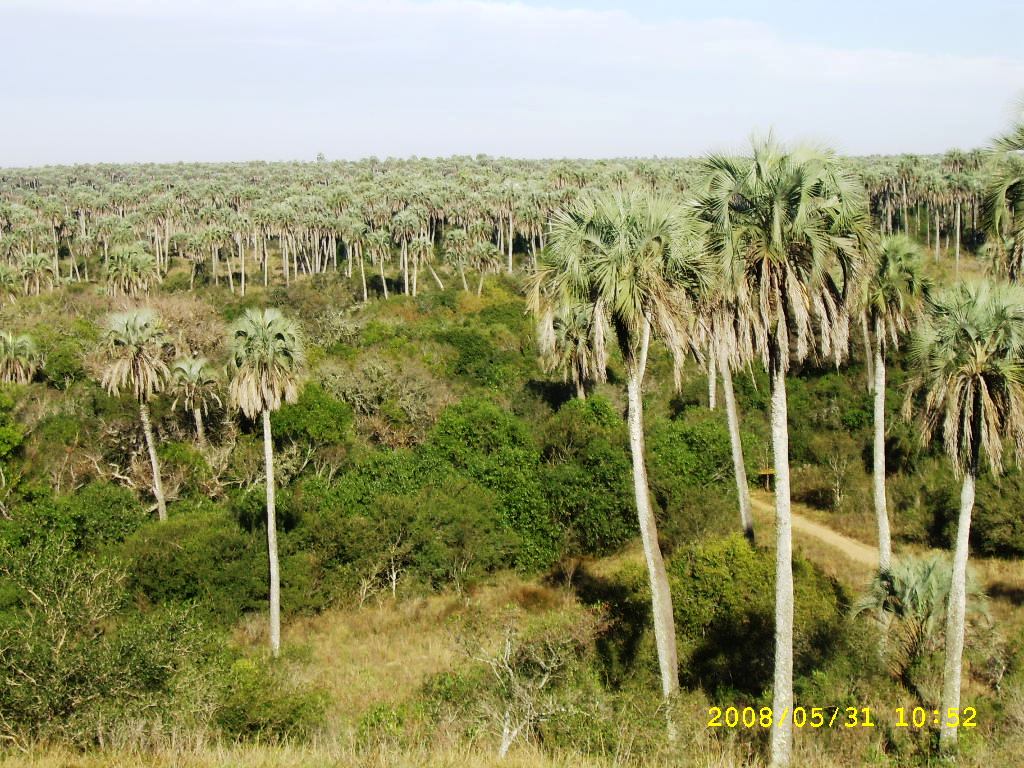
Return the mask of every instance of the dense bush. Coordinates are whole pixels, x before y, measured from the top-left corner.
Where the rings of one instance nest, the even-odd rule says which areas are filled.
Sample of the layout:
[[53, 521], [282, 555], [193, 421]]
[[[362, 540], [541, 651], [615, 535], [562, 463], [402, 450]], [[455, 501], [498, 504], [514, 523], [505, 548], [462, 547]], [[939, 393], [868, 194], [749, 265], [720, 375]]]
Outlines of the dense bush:
[[126, 718], [141, 719], [149, 712], [170, 716], [179, 676], [189, 669], [204, 640], [198, 625], [183, 611], [175, 609], [118, 618], [126, 599], [125, 576], [116, 563], [80, 557], [66, 540], [53, 536], [18, 549], [0, 544], [0, 575], [16, 591], [16, 602], [0, 626], [0, 735], [22, 746], [35, 738], [61, 738], [77, 744], [90, 744]]
[[220, 682], [222, 688], [215, 713], [215, 721], [225, 734], [236, 739], [269, 742], [306, 737], [312, 733], [321, 721], [327, 702], [322, 692], [300, 689], [289, 679], [280, 665], [271, 666], [266, 662], [248, 658], [238, 658], [227, 670]]
[[496, 340], [476, 330], [464, 328], [457, 328], [438, 333], [437, 340], [455, 348], [456, 354], [449, 368], [452, 375], [465, 379], [475, 384], [492, 389], [499, 390], [509, 387], [516, 380], [521, 359], [518, 354], [503, 348]]
[[[226, 625], [236, 621], [244, 612], [264, 609], [267, 592], [266, 556], [261, 537], [244, 532], [225, 510], [208, 503], [190, 511], [180, 511], [164, 523], [149, 523], [124, 542], [122, 550], [128, 569], [127, 587], [137, 598], [153, 604], [195, 604], [197, 612], [205, 618]], [[288, 601], [282, 601], [286, 610]]]
[[331, 396], [317, 383], [309, 383], [304, 387], [295, 403], [283, 405], [279, 410], [272, 414], [272, 426], [276, 440], [288, 440], [305, 443], [316, 446], [341, 444], [347, 440], [352, 420], [352, 408]]
[[521, 542], [515, 563], [521, 568], [531, 570], [546, 567], [557, 558], [562, 531], [552, 518], [540, 476], [540, 455], [525, 425], [495, 404], [485, 400], [467, 399], [445, 410], [430, 434], [427, 443], [427, 453], [444, 459], [457, 469], [498, 495], [502, 520], [519, 538]]
[[637, 529], [630, 460], [623, 420], [604, 399], [593, 397], [585, 401], [575, 399], [568, 402], [549, 420], [544, 429], [542, 454], [547, 466], [544, 478], [545, 490], [553, 515], [566, 532], [566, 547], [570, 554], [605, 554], [616, 549], [636, 534]]
[[59, 538], [75, 549], [94, 551], [123, 540], [134, 532], [148, 520], [149, 515], [130, 490], [104, 482], [92, 482], [77, 490], [74, 494], [54, 496], [47, 489], [29, 490], [28, 495], [18, 503], [10, 520], [0, 520], [0, 540], [5, 540], [14, 546], [24, 546], [34, 541]]
[[[699, 685], [711, 691], [735, 691], [756, 696], [771, 683], [774, 635], [774, 555], [768, 550], [753, 548], [739, 533], [726, 538], [699, 543], [675, 554], [668, 565], [673, 594], [673, 604], [679, 638], [681, 674], [689, 685]], [[794, 654], [797, 674], [806, 673], [823, 661], [842, 625], [846, 599], [838, 585], [825, 577], [804, 559], [794, 557], [795, 602]]]

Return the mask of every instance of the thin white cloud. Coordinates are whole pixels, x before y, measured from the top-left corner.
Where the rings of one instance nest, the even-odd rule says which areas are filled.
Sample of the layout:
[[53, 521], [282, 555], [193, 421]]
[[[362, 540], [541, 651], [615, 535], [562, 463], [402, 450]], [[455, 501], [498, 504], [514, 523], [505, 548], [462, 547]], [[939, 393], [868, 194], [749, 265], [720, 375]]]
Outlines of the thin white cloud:
[[[309, 157], [321, 149], [332, 156], [485, 152], [528, 156], [690, 154], [740, 143], [754, 128], [824, 140], [850, 152], [931, 151], [982, 143], [1003, 127], [1007, 104], [1024, 81], [1024, 59], [839, 48], [793, 43], [766, 25], [740, 19], [645, 21], [627, 12], [554, 9], [512, 2], [379, 0], [7, 0], [20, 19], [46, 16], [70, 62], [62, 71], [44, 64], [12, 82], [9, 107], [54, 116], [49, 122], [0, 121], [0, 162], [83, 159]], [[0, 25], [0, 66], [6, 50], [31, 56], [28, 41]], [[75, 39], [79, 24], [104, 37], [98, 41]], [[161, 124], [167, 117], [190, 125], [177, 133]], [[80, 117], [72, 126], [57, 116], [73, 107]]]

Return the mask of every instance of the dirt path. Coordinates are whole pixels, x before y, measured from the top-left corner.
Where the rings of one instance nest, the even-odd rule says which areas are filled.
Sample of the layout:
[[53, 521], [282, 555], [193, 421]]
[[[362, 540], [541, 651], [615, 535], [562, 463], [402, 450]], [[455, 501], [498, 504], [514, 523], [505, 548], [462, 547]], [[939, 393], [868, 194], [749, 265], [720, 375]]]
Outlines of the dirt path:
[[[877, 566], [878, 556], [877, 549], [835, 531], [798, 513], [799, 504], [793, 503], [792, 508], [793, 531], [797, 536], [810, 537], [834, 549], [858, 565], [873, 569]], [[774, 514], [774, 505], [773, 498], [766, 494], [751, 493], [751, 502], [755, 509], [761, 513]]]

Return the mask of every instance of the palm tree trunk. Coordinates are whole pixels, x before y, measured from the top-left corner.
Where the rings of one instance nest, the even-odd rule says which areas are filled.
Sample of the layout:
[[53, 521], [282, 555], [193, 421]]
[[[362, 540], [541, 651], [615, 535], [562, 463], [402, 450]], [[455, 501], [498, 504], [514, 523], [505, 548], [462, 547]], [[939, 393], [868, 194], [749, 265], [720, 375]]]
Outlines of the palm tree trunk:
[[751, 508], [749, 488], [745, 468], [745, 464], [739, 428], [738, 413], [729, 363], [723, 360], [720, 366], [730, 440], [735, 479], [739, 502], [739, 510], [744, 536], [753, 544], [755, 539]]
[[405, 295], [409, 295], [410, 291], [408, 261], [408, 254], [407, 243], [403, 239], [401, 253], [403, 280], [403, 287]]
[[[363, 303], [367, 303], [368, 299], [367, 283], [366, 281], [364, 261], [360, 252], [359, 257], [359, 263], [361, 282]], [[351, 263], [351, 253], [350, 251], [349, 262], [349, 266]]]
[[155, 444], [149, 413], [148, 405], [140, 402], [140, 417], [151, 465], [153, 480], [153, 491], [157, 503], [158, 519], [163, 522], [167, 520], [167, 513]]
[[274, 470], [270, 410], [264, 410], [262, 416], [263, 422], [267, 512], [267, 535], [270, 585], [269, 586], [269, 640], [272, 655], [276, 658], [280, 652], [280, 583], [277, 542]]
[[774, 713], [771, 738], [771, 768], [786, 768], [790, 765], [793, 739], [792, 725], [793, 695], [793, 627], [794, 595], [793, 588], [791, 510], [788, 446], [788, 420], [785, 375], [779, 350], [775, 349], [771, 354], [770, 365], [772, 445], [775, 474], [776, 531], [775, 638], [775, 658], [772, 708]]
[[885, 477], [886, 473], [885, 458], [885, 390], [886, 374], [882, 343], [880, 335], [881, 330], [876, 324], [876, 341], [874, 355], [874, 430], [873, 453], [873, 481], [874, 503], [878, 529], [879, 551], [879, 573], [889, 572], [891, 564], [891, 543], [889, 522], [887, 512]]
[[383, 292], [385, 300], [388, 299], [388, 294], [387, 281], [385, 275], [382, 257], [379, 261], [379, 265], [380, 275], [382, 283]]
[[872, 391], [874, 377], [872, 348], [868, 323], [867, 313], [861, 313], [861, 325], [862, 337], [864, 348], [864, 358], [866, 370], [866, 385], [868, 393]]
[[427, 266], [429, 271], [437, 285], [440, 290], [444, 291], [444, 286], [441, 280], [430, 262], [427, 262]]
[[961, 201], [957, 199], [955, 211], [955, 273], [956, 277], [959, 277], [960, 254], [961, 232]]
[[[639, 523], [651, 589], [653, 621], [663, 693], [663, 697], [667, 700], [678, 691], [678, 666], [674, 618], [667, 574], [659, 544], [655, 518], [651, 508], [645, 458], [640, 371], [639, 367], [630, 373], [627, 382], [628, 410], [627, 414], [635, 496]], [[670, 740], [675, 736], [674, 724], [669, 716], [668, 727]]]
[[947, 608], [945, 660], [941, 712], [944, 724], [940, 733], [940, 750], [947, 753], [957, 750], [958, 728], [945, 725], [945, 714], [951, 709], [959, 711], [961, 689], [962, 661], [965, 633], [966, 593], [966, 572], [969, 550], [969, 536], [975, 493], [976, 462], [972, 462], [972, 466], [965, 472], [963, 480], [956, 542], [953, 561], [952, 578]]
[[198, 445], [202, 448], [206, 447], [207, 443], [204, 423], [201, 410], [198, 408], [193, 408], [193, 415], [196, 427], [197, 439]]
[[717, 359], [715, 354], [710, 354], [708, 362], [708, 372], [707, 376], [708, 392], [708, 401], [710, 410], [715, 410], [717, 405]]

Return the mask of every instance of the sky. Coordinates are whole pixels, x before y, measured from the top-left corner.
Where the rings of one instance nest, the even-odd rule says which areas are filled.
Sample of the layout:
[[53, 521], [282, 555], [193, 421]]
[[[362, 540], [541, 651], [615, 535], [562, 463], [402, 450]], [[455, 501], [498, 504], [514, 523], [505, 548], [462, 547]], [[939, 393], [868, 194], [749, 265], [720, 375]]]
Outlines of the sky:
[[1019, 0], [852, 0], [848, 2], [733, 0], [727, 3], [650, 0], [0, 0], [0, 166], [113, 162], [312, 160], [320, 152], [330, 159], [471, 154], [529, 157], [688, 156], [741, 149], [751, 135], [774, 131], [781, 139], [823, 142], [846, 154], [933, 152], [984, 145], [1007, 127], [1024, 92], [1024, 3]]

